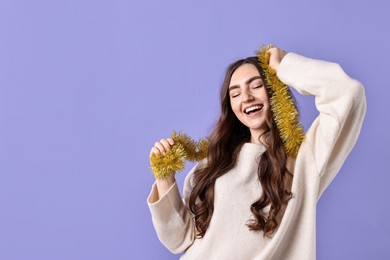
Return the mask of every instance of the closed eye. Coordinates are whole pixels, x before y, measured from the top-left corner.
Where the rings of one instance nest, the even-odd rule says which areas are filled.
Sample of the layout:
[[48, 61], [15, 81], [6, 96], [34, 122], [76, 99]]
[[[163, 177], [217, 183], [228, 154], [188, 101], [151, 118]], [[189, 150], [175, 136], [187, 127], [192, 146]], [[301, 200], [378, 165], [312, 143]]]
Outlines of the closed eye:
[[257, 85], [253, 87], [253, 89], [260, 88], [264, 86], [262, 85]]
[[240, 93], [232, 95], [232, 99], [233, 98], [237, 97], [241, 94]]

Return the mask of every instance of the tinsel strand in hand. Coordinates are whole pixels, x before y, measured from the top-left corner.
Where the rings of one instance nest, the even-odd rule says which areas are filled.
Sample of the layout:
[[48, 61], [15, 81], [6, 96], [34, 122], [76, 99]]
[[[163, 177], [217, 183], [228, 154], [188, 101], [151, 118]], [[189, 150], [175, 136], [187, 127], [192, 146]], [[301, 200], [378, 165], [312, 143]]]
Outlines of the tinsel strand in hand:
[[156, 178], [159, 179], [174, 175], [185, 168], [185, 160], [194, 161], [199, 161], [207, 156], [208, 142], [205, 138], [197, 142], [192, 139], [187, 135], [183, 133], [177, 133], [174, 131], [171, 138], [174, 140], [174, 144], [171, 149], [165, 155], [161, 155], [152, 154], [150, 158], [150, 165], [153, 172]]

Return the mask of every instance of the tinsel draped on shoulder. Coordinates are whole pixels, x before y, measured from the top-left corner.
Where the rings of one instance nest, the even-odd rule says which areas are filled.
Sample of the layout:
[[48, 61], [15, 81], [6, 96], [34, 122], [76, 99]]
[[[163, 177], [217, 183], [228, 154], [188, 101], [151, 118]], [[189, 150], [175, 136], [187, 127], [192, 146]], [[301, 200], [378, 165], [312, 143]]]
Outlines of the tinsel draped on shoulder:
[[171, 150], [164, 155], [160, 155], [152, 154], [150, 158], [150, 165], [153, 172], [156, 178], [159, 179], [173, 175], [185, 168], [185, 160], [194, 161], [199, 161], [206, 157], [208, 148], [208, 142], [205, 138], [198, 141], [195, 141], [185, 134], [180, 132], [178, 134], [174, 131], [171, 138], [174, 140], [174, 144]]
[[263, 77], [270, 94], [270, 102], [274, 120], [280, 133], [286, 151], [289, 156], [294, 158], [297, 156], [299, 148], [304, 138], [304, 133], [302, 125], [299, 119], [299, 114], [294, 104], [294, 101], [288, 86], [283, 83], [277, 76], [277, 72], [269, 66], [270, 54], [268, 50], [274, 46], [269, 45], [266, 47], [261, 47], [258, 53], [258, 60], [263, 72]]

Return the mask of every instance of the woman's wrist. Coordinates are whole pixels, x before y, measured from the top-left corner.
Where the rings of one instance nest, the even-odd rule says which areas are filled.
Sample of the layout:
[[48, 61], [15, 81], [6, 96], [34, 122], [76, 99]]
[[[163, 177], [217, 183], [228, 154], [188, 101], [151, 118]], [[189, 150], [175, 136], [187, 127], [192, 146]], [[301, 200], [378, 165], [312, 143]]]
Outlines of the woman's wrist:
[[175, 182], [175, 180], [174, 176], [169, 176], [164, 178], [156, 179], [156, 182], [158, 193], [159, 198], [161, 198], [172, 186]]

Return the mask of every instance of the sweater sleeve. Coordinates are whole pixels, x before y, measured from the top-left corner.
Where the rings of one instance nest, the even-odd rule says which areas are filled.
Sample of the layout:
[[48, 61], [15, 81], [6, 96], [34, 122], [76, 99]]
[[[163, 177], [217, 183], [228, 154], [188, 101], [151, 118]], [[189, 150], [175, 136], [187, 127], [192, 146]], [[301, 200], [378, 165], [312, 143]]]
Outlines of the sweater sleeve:
[[306, 133], [304, 142], [308, 143], [312, 150], [318, 174], [320, 178], [319, 183], [318, 198], [319, 198], [338, 172], [357, 140], [366, 111], [366, 100], [363, 86], [360, 82], [348, 76], [338, 64], [325, 61], [307, 58], [294, 53], [288, 53], [283, 59], [279, 67], [277, 74], [280, 79], [287, 85], [294, 88], [302, 95], [311, 95], [315, 96], [315, 104], [319, 114]]
[[173, 253], [180, 253], [186, 250], [193, 242], [195, 238], [195, 227], [193, 221], [193, 217], [186, 205], [186, 201], [188, 204], [188, 197], [191, 192], [191, 187], [190, 180], [192, 175], [196, 168], [196, 165], [185, 178], [184, 189], [185, 200], [182, 199], [176, 181], [161, 198], [158, 198], [158, 193], [156, 184], [154, 183], [150, 194], [147, 201], [152, 217], [152, 221], [158, 237], [161, 242], [167, 249]]

